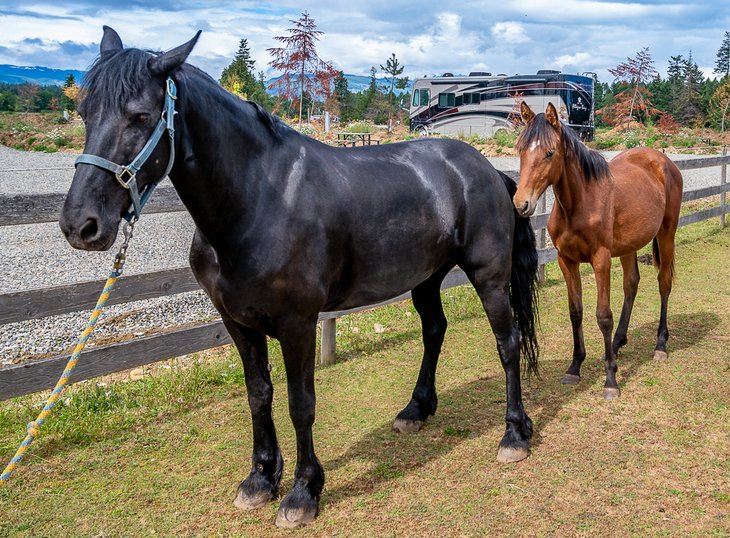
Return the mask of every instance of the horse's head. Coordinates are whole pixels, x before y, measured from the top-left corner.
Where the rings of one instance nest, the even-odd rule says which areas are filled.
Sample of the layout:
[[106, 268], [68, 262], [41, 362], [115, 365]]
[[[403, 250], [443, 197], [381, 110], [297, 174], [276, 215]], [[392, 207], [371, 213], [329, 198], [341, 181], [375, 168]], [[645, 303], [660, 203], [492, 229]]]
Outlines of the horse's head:
[[513, 202], [518, 213], [524, 217], [530, 216], [534, 213], [538, 199], [550, 185], [554, 184], [559, 178], [563, 171], [564, 159], [562, 139], [562, 127], [556, 110], [552, 103], [548, 104], [546, 112], [536, 115], [523, 100], [521, 107], [521, 113], [526, 126], [520, 135], [515, 146], [520, 156], [520, 179], [517, 191], [513, 198]]
[[[124, 167], [132, 163], [158, 128], [167, 89], [166, 79], [183, 64], [196, 42], [200, 32], [190, 41], [167, 52], [155, 55], [149, 52], [136, 49], [125, 49], [118, 34], [112, 29], [105, 26], [98, 59], [86, 75], [84, 83], [84, 96], [78, 108], [86, 129], [84, 161], [80, 159], [60, 216], [59, 224], [69, 243], [75, 248], [87, 250], [108, 250], [114, 242], [120, 221], [132, 203], [130, 190], [123, 185], [131, 180], [133, 175], [128, 170], [115, 174], [113, 170], [115, 166]], [[163, 177], [172, 158], [170, 138], [164, 135], [136, 174], [135, 180], [139, 191]]]

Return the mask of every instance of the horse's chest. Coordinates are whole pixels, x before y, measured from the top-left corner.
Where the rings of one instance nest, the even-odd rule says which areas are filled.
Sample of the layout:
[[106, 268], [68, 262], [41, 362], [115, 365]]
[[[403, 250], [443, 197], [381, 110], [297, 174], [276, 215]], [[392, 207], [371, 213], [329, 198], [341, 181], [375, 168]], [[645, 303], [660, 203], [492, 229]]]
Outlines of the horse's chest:
[[589, 262], [592, 254], [597, 248], [603, 235], [593, 226], [587, 224], [583, 226], [569, 226], [559, 220], [555, 222], [551, 221], [548, 225], [548, 229], [553, 244], [558, 252], [562, 257], [570, 259], [576, 262]]

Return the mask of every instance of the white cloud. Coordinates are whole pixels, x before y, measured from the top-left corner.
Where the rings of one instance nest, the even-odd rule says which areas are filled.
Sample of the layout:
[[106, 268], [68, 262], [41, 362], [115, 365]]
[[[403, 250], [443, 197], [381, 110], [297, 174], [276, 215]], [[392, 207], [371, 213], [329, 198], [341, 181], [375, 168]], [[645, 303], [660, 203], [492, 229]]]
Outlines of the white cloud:
[[580, 68], [591, 67], [593, 60], [591, 54], [584, 52], [576, 52], [578, 53], [562, 55], [555, 58], [552, 63], [553, 67], [560, 70], [565, 70], [566, 67], [575, 67]]
[[493, 26], [492, 31], [491, 29], [492, 34], [498, 42], [505, 42], [509, 44], [516, 44], [525, 43], [531, 40], [526, 35], [524, 27], [520, 23], [514, 22], [499, 22]]

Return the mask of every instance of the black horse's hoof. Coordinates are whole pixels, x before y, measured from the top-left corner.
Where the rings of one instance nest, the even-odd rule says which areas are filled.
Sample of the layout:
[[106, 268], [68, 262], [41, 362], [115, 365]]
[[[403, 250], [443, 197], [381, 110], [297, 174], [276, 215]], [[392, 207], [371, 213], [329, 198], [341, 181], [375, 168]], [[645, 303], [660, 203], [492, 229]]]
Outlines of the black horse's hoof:
[[497, 455], [497, 462], [505, 464], [518, 462], [527, 458], [530, 454], [530, 449], [526, 447], [506, 447], [500, 446]]
[[605, 400], [610, 400], [617, 399], [620, 395], [620, 389], [618, 388], [606, 387], [603, 392], [603, 396]]
[[562, 384], [571, 385], [575, 385], [579, 383], [581, 379], [579, 375], [577, 375], [566, 373], [563, 377], [561, 381]]
[[284, 499], [279, 508], [275, 522], [277, 527], [286, 528], [294, 528], [306, 525], [314, 521], [318, 514], [318, 500], [313, 498], [307, 491], [306, 487], [297, 485]]
[[417, 432], [421, 430], [425, 424], [425, 421], [419, 420], [411, 420], [399, 418], [396, 418], [392, 428], [395, 432], [404, 434]]
[[251, 495], [244, 492], [243, 488], [239, 488], [237, 496], [234, 501], [234, 506], [240, 510], [247, 511], [258, 509], [268, 504], [274, 497], [268, 492], [258, 492]]

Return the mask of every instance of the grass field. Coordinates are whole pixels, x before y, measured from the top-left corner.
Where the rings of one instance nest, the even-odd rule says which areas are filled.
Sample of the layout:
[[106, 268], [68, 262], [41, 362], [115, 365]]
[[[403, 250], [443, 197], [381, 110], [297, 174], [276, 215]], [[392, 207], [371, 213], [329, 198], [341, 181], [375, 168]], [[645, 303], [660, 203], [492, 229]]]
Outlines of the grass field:
[[[659, 301], [653, 267], [640, 265], [642, 279], [626, 346], [618, 359], [622, 397], [610, 402], [602, 400], [603, 372], [599, 334], [594, 318], [595, 286], [591, 272], [584, 270], [585, 326], [588, 355], [578, 387], [559, 384], [573, 348], [563, 281], [555, 264], [548, 266], [548, 280], [541, 293], [542, 378], [523, 383], [525, 407], [536, 425], [531, 458], [506, 467], [495, 462], [497, 446], [504, 429], [504, 379], [491, 334], [472, 289], [464, 287], [444, 292], [445, 310], [450, 323], [438, 372], [439, 409], [420, 433], [409, 435], [391, 433], [391, 421], [409, 398], [421, 360], [420, 325], [410, 301], [338, 320], [338, 364], [317, 371], [318, 403], [314, 442], [327, 476], [318, 521], [303, 530], [281, 531], [273, 526], [278, 502], [256, 512], [240, 513], [232, 505], [238, 484], [250, 469], [251, 432], [241, 368], [234, 351], [226, 350], [165, 364], [140, 381], [87, 382], [73, 387], [7, 488], [0, 489], [0, 536], [442, 536], [729, 536], [730, 519], [730, 229], [717, 230], [717, 219], [679, 230], [677, 278], [670, 302], [670, 357], [666, 362], [652, 361]], [[280, 354], [272, 341], [275, 418], [286, 465], [281, 491], [285, 495], [292, 483], [295, 443], [286, 405], [286, 388]], [[0, 403], [0, 458], [6, 463], [45, 394]], [[612, 302], [616, 320], [621, 306], [620, 263], [614, 265]]]

